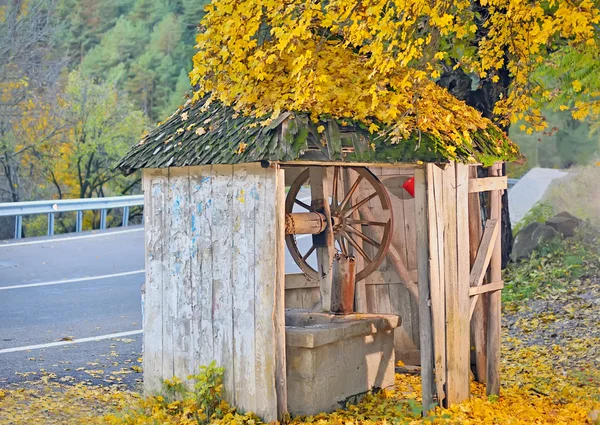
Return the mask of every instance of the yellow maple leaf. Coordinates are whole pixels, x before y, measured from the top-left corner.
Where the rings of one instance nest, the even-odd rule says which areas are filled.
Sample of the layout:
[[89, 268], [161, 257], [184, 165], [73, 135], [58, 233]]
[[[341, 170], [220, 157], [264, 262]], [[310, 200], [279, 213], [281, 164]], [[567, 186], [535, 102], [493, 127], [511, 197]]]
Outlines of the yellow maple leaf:
[[238, 155], [244, 152], [246, 149], [248, 145], [246, 143], [242, 142], [241, 142], [238, 147], [236, 154], [238, 154]]

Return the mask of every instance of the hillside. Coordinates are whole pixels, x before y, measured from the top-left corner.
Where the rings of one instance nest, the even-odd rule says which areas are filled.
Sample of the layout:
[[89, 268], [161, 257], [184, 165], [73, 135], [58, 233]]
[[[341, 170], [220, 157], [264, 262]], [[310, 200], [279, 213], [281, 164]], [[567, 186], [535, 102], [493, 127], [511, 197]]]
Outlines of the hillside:
[[59, 0], [56, 11], [56, 18], [60, 25], [61, 50], [68, 55], [70, 69], [80, 65], [84, 75], [111, 82], [119, 89], [124, 89], [152, 121], [160, 120], [169, 115], [181, 104], [185, 92], [189, 87], [188, 73], [191, 69], [191, 59], [194, 49], [196, 29], [204, 13], [204, 7], [209, 0]]

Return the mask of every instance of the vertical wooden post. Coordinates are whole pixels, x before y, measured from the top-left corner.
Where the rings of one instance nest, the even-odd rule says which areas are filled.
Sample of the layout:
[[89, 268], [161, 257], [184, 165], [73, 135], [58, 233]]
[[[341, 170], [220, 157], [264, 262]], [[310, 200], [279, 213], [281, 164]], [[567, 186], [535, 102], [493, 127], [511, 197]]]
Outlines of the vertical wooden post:
[[285, 224], [285, 171], [278, 166], [276, 174], [276, 203], [275, 208], [277, 229], [275, 235], [277, 245], [275, 303], [275, 354], [276, 358], [275, 385], [277, 396], [277, 419], [282, 420], [287, 411], [287, 380], [286, 361], [285, 338]]
[[429, 163], [426, 167], [427, 178], [428, 237], [429, 241], [429, 274], [432, 322], [433, 323], [435, 378], [438, 396], [441, 404], [445, 406], [466, 400], [469, 396], [469, 276], [470, 272], [468, 250], [469, 252], [468, 218], [468, 165], [451, 163], [442, 168]]
[[[334, 244], [331, 220], [329, 218], [325, 232], [317, 235], [313, 235], [313, 244], [316, 246], [318, 269], [320, 281], [321, 301], [321, 306], [323, 311], [330, 311], [331, 307], [331, 289], [332, 277], [331, 268], [333, 256]], [[312, 206], [315, 211], [323, 213], [327, 217], [330, 217], [329, 196], [326, 185], [327, 171], [327, 167], [315, 166], [309, 168], [310, 183], [311, 189]]]
[[[499, 375], [500, 363], [500, 344], [501, 322], [501, 291], [490, 292], [488, 296], [489, 305], [487, 319], [487, 378], [486, 393], [489, 395], [499, 395], [500, 389], [500, 379]], [[497, 282], [501, 280], [501, 238], [498, 234], [490, 262], [489, 276], [490, 282]], [[501, 228], [501, 190], [490, 192], [490, 219], [494, 219], [498, 220], [498, 227]], [[497, 163], [490, 167], [489, 176], [501, 176], [502, 172], [502, 163]]]
[[429, 269], [430, 265], [428, 223], [427, 190], [427, 182], [424, 168], [415, 168], [415, 204], [416, 226], [418, 287], [419, 293], [419, 316], [420, 350], [422, 385], [422, 395], [423, 415], [426, 416], [428, 412], [434, 405], [434, 373], [433, 330], [431, 312], [430, 285]]
[[446, 330], [447, 352], [447, 405], [459, 403], [469, 398], [469, 385], [470, 373], [469, 357], [470, 351], [469, 328], [469, 282], [470, 268], [469, 257], [465, 254], [469, 251], [468, 224], [468, 166], [460, 163], [451, 164], [446, 171], [443, 185], [445, 216], [448, 221], [444, 237], [446, 288]]
[[444, 257], [443, 243], [445, 222], [442, 213], [444, 208], [442, 190], [443, 171], [437, 166], [433, 164], [426, 164], [427, 199], [429, 269], [429, 278], [433, 334], [434, 362], [436, 393], [441, 406], [446, 398], [446, 339], [445, 316], [445, 290]]
[[[487, 356], [486, 349], [486, 333], [485, 306], [487, 303], [487, 297], [483, 296], [478, 298], [471, 320], [471, 333], [473, 342], [476, 371], [475, 375], [478, 382], [485, 383], [486, 381]], [[475, 261], [482, 233], [482, 226], [479, 193], [470, 193], [468, 203], [469, 229], [470, 263], [472, 268]], [[477, 166], [469, 166], [469, 178], [473, 179], [477, 177]]]

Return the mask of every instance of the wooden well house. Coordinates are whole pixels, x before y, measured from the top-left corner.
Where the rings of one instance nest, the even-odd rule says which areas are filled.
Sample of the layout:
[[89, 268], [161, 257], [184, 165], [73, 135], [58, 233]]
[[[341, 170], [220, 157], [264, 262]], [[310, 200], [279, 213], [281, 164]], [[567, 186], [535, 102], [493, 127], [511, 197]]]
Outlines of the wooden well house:
[[[144, 338], [144, 380], [146, 391], [158, 390], [161, 379], [187, 376], [213, 360], [225, 367], [225, 391], [227, 399], [243, 410], [252, 410], [267, 420], [275, 420], [288, 411], [288, 375], [286, 371], [286, 309], [329, 311], [339, 303], [334, 260], [338, 252], [355, 259], [352, 281], [355, 312], [399, 315], [402, 323], [394, 332], [394, 357], [422, 367], [424, 405], [456, 403], [468, 398], [471, 365], [478, 380], [487, 382], [489, 394], [499, 393], [500, 321], [500, 198], [508, 180], [501, 176], [500, 157], [493, 158], [497, 141], [487, 133], [474, 141], [474, 158], [487, 157], [488, 177], [477, 178], [476, 165], [448, 159], [425, 135], [394, 144], [373, 136], [361, 126], [330, 120], [312, 123], [306, 114], [286, 112], [266, 126], [259, 119], [242, 115], [217, 102], [207, 102], [188, 103], [134, 146], [118, 165], [126, 175], [142, 168], [145, 199], [146, 264]], [[299, 273], [286, 274], [285, 258], [292, 258]], [[480, 211], [488, 211], [483, 220]]]

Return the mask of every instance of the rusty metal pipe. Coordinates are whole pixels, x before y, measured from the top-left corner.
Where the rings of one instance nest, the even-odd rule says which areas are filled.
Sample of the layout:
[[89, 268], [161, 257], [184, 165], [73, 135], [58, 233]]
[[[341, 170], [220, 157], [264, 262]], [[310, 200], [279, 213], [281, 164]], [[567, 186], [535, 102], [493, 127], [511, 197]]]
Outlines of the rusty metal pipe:
[[355, 269], [356, 262], [354, 257], [348, 256], [338, 252], [334, 258], [333, 267], [331, 312], [338, 314], [349, 314], [353, 313], [354, 309], [355, 279], [356, 274]]

